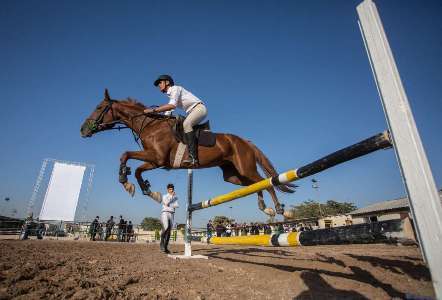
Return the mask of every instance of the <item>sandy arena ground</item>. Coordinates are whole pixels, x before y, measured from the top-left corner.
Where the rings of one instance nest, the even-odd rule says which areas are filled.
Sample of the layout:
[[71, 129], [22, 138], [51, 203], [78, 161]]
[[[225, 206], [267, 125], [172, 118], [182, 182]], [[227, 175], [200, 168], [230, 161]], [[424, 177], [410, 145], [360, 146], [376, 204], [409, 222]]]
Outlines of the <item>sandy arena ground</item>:
[[[407, 295], [434, 297], [429, 271], [423, 264], [418, 248], [411, 246], [377, 245], [352, 245], [287, 248], [212, 246], [193, 244], [193, 253], [209, 256], [209, 260], [174, 260], [159, 252], [157, 244], [131, 244], [77, 241], [33, 240], [26, 241], [4, 240], [0, 242], [0, 299], [194, 299], [380, 299], [403, 298]], [[172, 251], [178, 253], [183, 252], [183, 245], [172, 245]]]

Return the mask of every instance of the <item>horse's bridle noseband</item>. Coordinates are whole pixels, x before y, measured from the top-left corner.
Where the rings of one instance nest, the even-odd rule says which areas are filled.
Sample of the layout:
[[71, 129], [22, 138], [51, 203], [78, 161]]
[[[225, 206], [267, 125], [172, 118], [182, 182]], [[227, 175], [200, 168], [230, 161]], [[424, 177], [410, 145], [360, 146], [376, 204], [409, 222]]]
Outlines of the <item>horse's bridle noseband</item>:
[[115, 124], [115, 122], [107, 123], [109, 124], [104, 124], [103, 121], [105, 114], [110, 110], [112, 111], [112, 115], [114, 120], [114, 113], [112, 107], [112, 105], [116, 102], [118, 102], [116, 100], [106, 99], [107, 104], [104, 108], [100, 113], [96, 119], [87, 119], [87, 125], [88, 127], [93, 133], [98, 131], [99, 130], [105, 125]]

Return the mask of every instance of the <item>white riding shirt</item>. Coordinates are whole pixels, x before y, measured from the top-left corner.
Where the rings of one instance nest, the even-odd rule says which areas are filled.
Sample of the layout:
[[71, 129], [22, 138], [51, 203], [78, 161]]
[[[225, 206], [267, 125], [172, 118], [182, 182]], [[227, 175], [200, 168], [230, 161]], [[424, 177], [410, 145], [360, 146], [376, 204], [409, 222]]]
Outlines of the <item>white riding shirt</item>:
[[174, 86], [169, 87], [166, 93], [170, 100], [169, 99], [169, 104], [175, 105], [176, 107], [180, 108], [188, 113], [199, 103], [203, 102], [197, 97], [190, 92], [183, 88], [184, 87], [174, 85]]
[[178, 198], [177, 196], [173, 196], [167, 193], [162, 196], [162, 200], [161, 203], [163, 207], [161, 212], [164, 213], [162, 212], [174, 213], [176, 208], [180, 207], [179, 206], [178, 202]]

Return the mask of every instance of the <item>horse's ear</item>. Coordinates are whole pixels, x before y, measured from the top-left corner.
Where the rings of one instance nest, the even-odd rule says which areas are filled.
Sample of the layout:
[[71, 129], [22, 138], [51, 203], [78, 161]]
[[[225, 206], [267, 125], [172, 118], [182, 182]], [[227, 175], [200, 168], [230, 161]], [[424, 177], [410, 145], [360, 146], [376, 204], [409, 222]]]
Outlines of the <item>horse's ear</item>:
[[107, 88], [106, 87], [104, 95], [106, 100], [110, 100], [110, 98], [109, 93]]

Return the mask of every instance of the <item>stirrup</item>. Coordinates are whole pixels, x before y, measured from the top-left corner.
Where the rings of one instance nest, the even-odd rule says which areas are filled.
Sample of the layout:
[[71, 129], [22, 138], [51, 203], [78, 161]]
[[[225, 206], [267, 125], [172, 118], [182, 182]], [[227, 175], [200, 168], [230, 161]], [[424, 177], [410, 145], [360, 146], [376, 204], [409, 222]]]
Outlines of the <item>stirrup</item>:
[[188, 163], [192, 165], [193, 166], [198, 166], [199, 164], [199, 160], [197, 159], [191, 158], [189, 158], [182, 161], [184, 163]]

